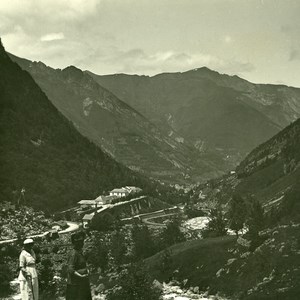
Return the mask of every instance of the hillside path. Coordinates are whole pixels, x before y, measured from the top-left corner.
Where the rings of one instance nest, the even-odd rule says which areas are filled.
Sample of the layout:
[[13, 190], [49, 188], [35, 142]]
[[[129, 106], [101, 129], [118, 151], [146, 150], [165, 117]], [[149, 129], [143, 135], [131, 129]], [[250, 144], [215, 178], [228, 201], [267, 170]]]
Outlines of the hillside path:
[[[76, 231], [79, 229], [79, 223], [68, 221], [66, 222], [69, 227], [63, 230], [59, 231], [58, 230], [58, 234], [64, 234]], [[33, 238], [42, 237], [47, 235], [49, 231], [46, 231], [46, 232], [29, 236], [27, 237], [29, 238]], [[6, 240], [1, 240], [0, 242], [0, 246], [1, 245], [14, 242], [18, 239], [16, 238], [12, 239]]]

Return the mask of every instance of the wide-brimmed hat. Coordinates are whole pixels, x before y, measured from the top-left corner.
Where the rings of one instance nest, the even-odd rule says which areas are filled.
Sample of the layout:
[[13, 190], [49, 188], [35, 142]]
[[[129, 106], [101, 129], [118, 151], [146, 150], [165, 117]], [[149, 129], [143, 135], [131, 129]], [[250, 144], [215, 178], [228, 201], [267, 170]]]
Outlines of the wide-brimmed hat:
[[25, 239], [23, 243], [23, 245], [33, 244], [34, 243], [33, 239], [29, 238], [27, 239]]

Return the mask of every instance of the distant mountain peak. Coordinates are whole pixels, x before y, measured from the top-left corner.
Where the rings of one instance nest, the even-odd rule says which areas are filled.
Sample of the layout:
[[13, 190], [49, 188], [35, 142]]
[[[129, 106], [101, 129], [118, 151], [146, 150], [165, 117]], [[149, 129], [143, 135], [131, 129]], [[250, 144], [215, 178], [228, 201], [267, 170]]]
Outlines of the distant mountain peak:
[[61, 71], [73, 71], [82, 72], [82, 70], [72, 65], [68, 66]]
[[195, 68], [189, 71], [203, 71], [214, 72], [216, 72], [212, 70], [205, 66], [199, 68]]
[[197, 72], [199, 74], [212, 75], [221, 76], [226, 74], [222, 74], [217, 71], [211, 69], [205, 66], [197, 68], [196, 68], [189, 70], [185, 72], [182, 73], [186, 73]]
[[80, 69], [72, 65], [71, 65], [67, 67], [62, 70], [63, 72], [67, 73], [71, 73], [75, 74], [73, 73], [83, 74], [83, 71]]
[[66, 76], [66, 77], [70, 77], [74, 79], [79, 80], [83, 78], [85, 74], [84, 73], [83, 71], [76, 67], [72, 65], [71, 65], [62, 70], [62, 74]]

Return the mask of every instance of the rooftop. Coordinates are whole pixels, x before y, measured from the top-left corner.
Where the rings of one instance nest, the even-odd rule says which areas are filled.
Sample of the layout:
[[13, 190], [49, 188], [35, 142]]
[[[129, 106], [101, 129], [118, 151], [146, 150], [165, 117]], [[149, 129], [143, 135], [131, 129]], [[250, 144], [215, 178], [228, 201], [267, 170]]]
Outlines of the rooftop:
[[110, 192], [113, 193], [115, 192], [120, 193], [128, 193], [129, 191], [125, 188], [117, 188], [115, 189], [114, 189]]
[[94, 200], [98, 202], [110, 200], [117, 198], [116, 196], [110, 195], [101, 195]]
[[96, 201], [94, 200], [82, 200], [78, 202], [78, 204], [83, 205], [92, 205], [96, 204]]
[[92, 220], [92, 219], [94, 215], [95, 214], [85, 214], [83, 218], [83, 220]]

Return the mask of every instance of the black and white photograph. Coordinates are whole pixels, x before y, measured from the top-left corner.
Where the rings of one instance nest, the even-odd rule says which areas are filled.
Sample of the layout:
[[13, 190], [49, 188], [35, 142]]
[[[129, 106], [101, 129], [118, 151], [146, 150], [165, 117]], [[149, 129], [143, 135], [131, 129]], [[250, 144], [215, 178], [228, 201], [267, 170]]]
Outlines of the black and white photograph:
[[300, 300], [300, 0], [0, 0], [0, 300]]

